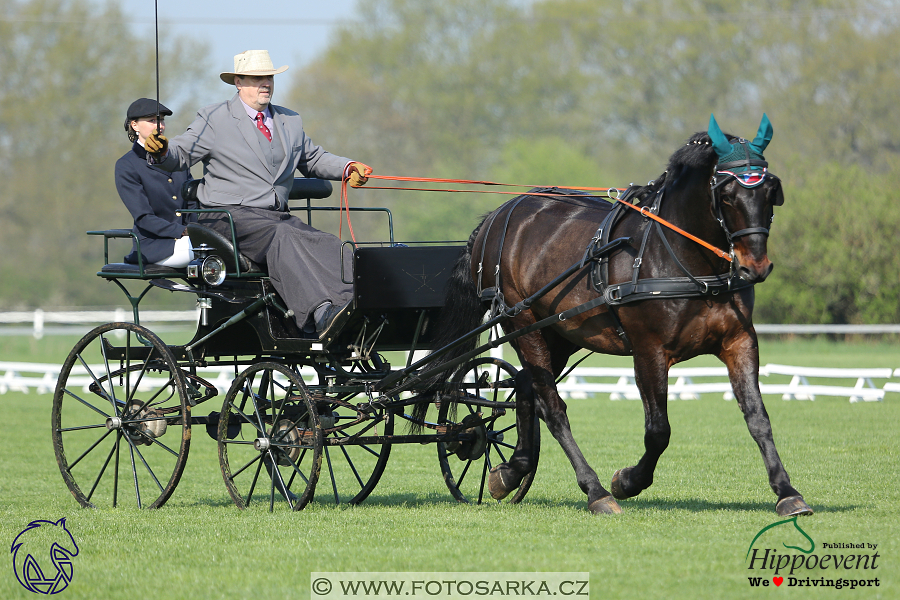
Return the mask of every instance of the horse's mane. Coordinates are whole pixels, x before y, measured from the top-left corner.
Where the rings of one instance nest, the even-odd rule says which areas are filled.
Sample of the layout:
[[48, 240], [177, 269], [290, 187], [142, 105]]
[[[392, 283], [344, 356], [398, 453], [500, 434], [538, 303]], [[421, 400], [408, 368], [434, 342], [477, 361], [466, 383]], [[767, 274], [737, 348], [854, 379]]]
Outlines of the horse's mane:
[[[642, 202], [649, 197], [656, 194], [663, 187], [677, 180], [688, 170], [698, 170], [710, 171], [714, 165], [719, 160], [713, 148], [708, 133], [701, 131], [692, 135], [687, 142], [672, 154], [669, 159], [666, 171], [647, 185], [635, 188], [632, 197]], [[731, 141], [738, 139], [736, 136], [726, 133], [726, 137]]]

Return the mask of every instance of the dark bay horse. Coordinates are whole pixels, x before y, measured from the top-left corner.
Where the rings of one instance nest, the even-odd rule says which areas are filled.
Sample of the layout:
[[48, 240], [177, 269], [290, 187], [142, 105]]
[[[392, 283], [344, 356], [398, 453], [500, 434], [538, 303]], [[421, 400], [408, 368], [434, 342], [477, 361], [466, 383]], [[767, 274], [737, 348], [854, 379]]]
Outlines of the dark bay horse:
[[[524, 475], [532, 469], [530, 427], [536, 411], [569, 458], [592, 513], [621, 513], [617, 500], [635, 496], [652, 484], [655, 467], [671, 438], [667, 407], [668, 370], [672, 365], [702, 354], [714, 354], [727, 366], [734, 393], [751, 435], [760, 449], [777, 502], [776, 510], [782, 517], [813, 512], [790, 481], [777, 452], [758, 384], [759, 350], [752, 319], [755, 283], [763, 282], [774, 267], [767, 256], [767, 238], [775, 206], [784, 203], [781, 181], [767, 170], [762, 154], [773, 132], [766, 116], [753, 142], [723, 134], [712, 118], [709, 131], [695, 134], [671, 156], [666, 172], [648, 185], [628, 190], [627, 201], [641, 208], [642, 212], [621, 207], [613, 221], [604, 221], [611, 209], [608, 201], [574, 194], [553, 198], [527, 194], [514, 198], [486, 217], [472, 235], [451, 279], [439, 340], [450, 342], [475, 329], [482, 321], [490, 298], [509, 316], [501, 322], [506, 334], [598, 298], [600, 288], [610, 301], [518, 338], [513, 345], [522, 364], [526, 385], [517, 380], [518, 444], [509, 461], [492, 469], [488, 488], [498, 500], [517, 488]], [[615, 471], [609, 491], [603, 487], [573, 438], [564, 403], [554, 383], [579, 348], [615, 355], [633, 354], [636, 383], [645, 409], [645, 452], [636, 465]], [[583, 258], [592, 239], [624, 238], [629, 241], [607, 256], [598, 288], [591, 283], [592, 260], [528, 307], [510, 310]], [[646, 214], [654, 213], [685, 231], [724, 250], [724, 259], [701, 245], [652, 221]], [[474, 339], [440, 359], [445, 363], [475, 347]], [[597, 232], [602, 221], [611, 231]], [[654, 282], [670, 282], [654, 289]]]

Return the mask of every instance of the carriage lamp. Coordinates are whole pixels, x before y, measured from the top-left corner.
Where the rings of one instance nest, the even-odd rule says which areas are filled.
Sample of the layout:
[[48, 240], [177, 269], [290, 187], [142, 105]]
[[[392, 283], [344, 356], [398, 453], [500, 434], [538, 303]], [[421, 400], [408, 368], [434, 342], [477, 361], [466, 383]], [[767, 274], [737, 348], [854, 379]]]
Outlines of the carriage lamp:
[[201, 278], [209, 285], [214, 286], [218, 286], [225, 280], [226, 274], [226, 266], [223, 260], [217, 256], [208, 256], [203, 261], [201, 265]]
[[216, 286], [220, 285], [224, 282], [226, 275], [226, 265], [220, 257], [209, 254], [215, 249], [203, 243], [194, 249], [195, 258], [187, 265], [187, 274], [188, 278], [200, 278], [207, 284], [211, 286]]

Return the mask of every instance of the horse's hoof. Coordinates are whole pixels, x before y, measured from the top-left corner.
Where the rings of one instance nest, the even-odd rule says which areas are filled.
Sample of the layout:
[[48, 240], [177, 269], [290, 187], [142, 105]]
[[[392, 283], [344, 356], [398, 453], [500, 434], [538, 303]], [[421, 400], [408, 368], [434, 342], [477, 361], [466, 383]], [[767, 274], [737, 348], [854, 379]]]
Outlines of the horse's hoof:
[[504, 480], [504, 473], [507, 470], [500, 467], [503, 465], [498, 465], [490, 470], [488, 485], [489, 492], [492, 498], [496, 500], [503, 500], [512, 490], [512, 486], [507, 484]]
[[779, 516], [788, 517], [798, 515], [809, 515], [813, 514], [813, 510], [807, 505], [801, 496], [797, 495], [784, 498], [776, 504], [776, 511]]
[[589, 504], [589, 509], [592, 514], [622, 514], [622, 509], [612, 496], [605, 496], [600, 498]]
[[622, 486], [620, 478], [620, 474], [622, 473], [623, 469], [619, 469], [613, 475], [611, 483], [610, 490], [613, 496], [617, 499], [627, 499], [629, 496], [624, 490]]

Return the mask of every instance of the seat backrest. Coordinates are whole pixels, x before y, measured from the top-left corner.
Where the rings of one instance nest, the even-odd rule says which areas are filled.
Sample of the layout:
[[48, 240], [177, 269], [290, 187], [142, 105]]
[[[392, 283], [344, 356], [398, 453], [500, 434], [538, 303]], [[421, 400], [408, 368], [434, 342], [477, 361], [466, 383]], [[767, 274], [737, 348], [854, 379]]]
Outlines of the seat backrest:
[[[333, 191], [333, 186], [331, 181], [322, 179], [312, 178], [295, 178], [289, 197], [290, 200], [305, 199], [322, 199], [330, 197]], [[200, 185], [204, 184], [204, 178], [186, 181], [182, 188], [182, 198], [189, 203], [197, 202], [197, 193]]]
[[292, 189], [289, 195], [289, 199], [293, 200], [302, 199], [322, 199], [330, 197], [333, 191], [333, 187], [331, 181], [322, 179], [312, 178], [295, 178]]
[[263, 270], [252, 261], [242, 254], [238, 253], [238, 264], [235, 266], [235, 258], [234, 247], [230, 239], [213, 229], [196, 223], [190, 223], [187, 227], [191, 244], [195, 249], [204, 244], [213, 249], [212, 253], [224, 259], [227, 271], [231, 273], [239, 271], [243, 273], [259, 273]]

